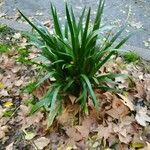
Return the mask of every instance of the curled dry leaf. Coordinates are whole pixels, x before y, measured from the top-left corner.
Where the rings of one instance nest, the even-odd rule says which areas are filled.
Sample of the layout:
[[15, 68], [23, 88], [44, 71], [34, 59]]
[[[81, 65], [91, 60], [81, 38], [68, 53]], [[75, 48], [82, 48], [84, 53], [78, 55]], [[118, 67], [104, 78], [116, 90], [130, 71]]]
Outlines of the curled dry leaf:
[[43, 150], [43, 148], [47, 146], [49, 144], [50, 140], [49, 139], [44, 137], [41, 137], [39, 138], [35, 140], [34, 139], [34, 143], [39, 150]]
[[122, 98], [120, 100], [127, 106], [129, 107], [131, 111], [134, 111], [134, 106], [130, 99], [128, 97], [121, 94], [117, 94]]

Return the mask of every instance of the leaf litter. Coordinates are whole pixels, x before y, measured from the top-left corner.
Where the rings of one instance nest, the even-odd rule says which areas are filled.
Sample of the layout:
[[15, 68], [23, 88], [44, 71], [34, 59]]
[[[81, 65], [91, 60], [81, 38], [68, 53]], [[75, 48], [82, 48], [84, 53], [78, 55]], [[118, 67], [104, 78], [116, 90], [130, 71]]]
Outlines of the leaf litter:
[[[150, 121], [150, 108], [149, 110], [150, 102], [150, 74], [143, 66], [133, 63], [125, 64], [123, 59], [121, 57], [112, 60], [112, 62], [106, 64], [100, 71], [104, 73], [108, 71], [115, 72], [124, 73], [129, 76], [126, 78], [118, 77], [114, 80], [118, 83], [117, 86], [125, 92], [121, 94], [117, 94], [110, 92], [95, 91], [97, 96], [99, 105], [100, 107], [98, 113], [91, 104], [89, 99], [88, 107], [90, 108], [87, 116], [82, 114], [78, 105], [75, 104], [77, 98], [71, 95], [65, 98], [69, 100], [67, 104], [64, 104], [64, 111], [58, 116], [50, 129], [46, 129], [47, 119], [43, 109], [30, 116], [29, 114], [31, 105], [33, 105], [32, 101], [37, 100], [41, 98], [49, 83], [45, 83], [36, 90], [32, 96], [32, 94], [22, 93], [21, 89], [28, 81], [35, 80], [35, 75], [38, 73], [36, 69], [28, 64], [22, 64], [16, 61], [19, 52], [17, 47], [12, 47], [9, 53], [3, 53], [0, 57], [0, 135], [0, 144], [3, 149], [39, 149], [43, 150], [52, 149], [64, 150], [68, 149], [113, 149], [114, 146], [117, 149], [133, 149], [141, 148], [144, 150], [149, 149], [150, 137], [148, 128]], [[37, 49], [28, 45], [26, 39], [21, 34], [16, 32], [12, 37], [20, 45], [19, 49], [24, 48], [32, 49], [32, 53], [28, 57], [31, 59], [37, 57]], [[142, 26], [139, 23], [137, 27]], [[115, 85], [109, 84], [110, 87]]]

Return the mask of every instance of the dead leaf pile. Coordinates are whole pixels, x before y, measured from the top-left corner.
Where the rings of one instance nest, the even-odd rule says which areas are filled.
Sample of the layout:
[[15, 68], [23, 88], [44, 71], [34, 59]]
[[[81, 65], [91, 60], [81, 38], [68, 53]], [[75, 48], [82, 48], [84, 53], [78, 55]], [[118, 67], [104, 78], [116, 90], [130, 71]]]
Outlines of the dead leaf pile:
[[[33, 79], [37, 71], [35, 68], [28, 65], [24, 65], [16, 61], [17, 51], [16, 47], [13, 47], [9, 53], [0, 55], [0, 144], [7, 149], [27, 149], [32, 150], [37, 149], [41, 150], [48, 149], [56, 149], [60, 150], [67, 149], [112, 149], [113, 146], [116, 149], [130, 149], [134, 150], [138, 148], [148, 149], [150, 140], [148, 126], [150, 122], [150, 108], [149, 110], [150, 102], [150, 74], [145, 71], [143, 67], [132, 63], [128, 64], [125, 64], [123, 59], [120, 57], [109, 62], [100, 70], [101, 73], [105, 73], [109, 72], [127, 74], [129, 77], [118, 77], [114, 80], [118, 84], [107, 83], [108, 87], [118, 88], [124, 91], [123, 93], [119, 94], [111, 92], [104, 92], [99, 90], [95, 91], [98, 101], [100, 107], [98, 111], [92, 106], [90, 97], [88, 104], [89, 109], [88, 116], [82, 114], [78, 105], [75, 102], [77, 98], [69, 94], [68, 103], [63, 106], [64, 108], [62, 112], [55, 120], [56, 120], [50, 129], [46, 131], [46, 114], [42, 109], [32, 115], [29, 115], [31, 105], [30, 100], [36, 97], [38, 100], [41, 98], [49, 83], [44, 84], [32, 94], [21, 93], [20, 88]], [[26, 38], [22, 38], [20, 33], [15, 33], [12, 37], [13, 40], [18, 42], [24, 49], [28, 46]], [[31, 46], [30, 48], [32, 52], [29, 56], [30, 59], [34, 59], [37, 55], [37, 49]], [[139, 22], [131, 26], [138, 28], [143, 27]]]

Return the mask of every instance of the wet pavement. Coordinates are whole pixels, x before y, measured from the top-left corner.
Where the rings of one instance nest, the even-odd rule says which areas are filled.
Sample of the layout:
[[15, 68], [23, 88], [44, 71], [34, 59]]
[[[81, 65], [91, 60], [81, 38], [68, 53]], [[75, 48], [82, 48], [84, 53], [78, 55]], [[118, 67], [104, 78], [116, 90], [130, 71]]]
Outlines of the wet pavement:
[[[128, 47], [132, 47], [131, 51], [132, 50], [136, 50], [144, 59], [150, 60], [150, 0], [106, 0], [105, 8], [104, 13], [104, 17], [103, 22], [106, 23], [110, 24], [114, 24], [118, 27], [126, 23], [127, 21], [128, 27], [123, 35], [125, 35], [129, 34], [131, 32], [136, 31], [136, 34], [130, 39], [128, 43], [127, 42]], [[21, 22], [17, 22], [16, 19], [18, 17], [17, 12], [17, 8], [24, 12], [27, 16], [36, 18], [37, 19], [41, 21], [45, 21], [49, 20], [50, 16], [50, 0], [0, 0], [0, 23], [4, 23], [16, 29], [23, 30], [28, 30], [29, 26], [26, 24]], [[98, 5], [97, 1], [95, 0], [68, 0], [69, 3], [71, 3], [75, 11], [77, 17], [81, 12], [81, 11], [85, 5], [87, 6], [91, 6], [92, 8], [92, 15], [96, 14], [96, 9]], [[52, 0], [53, 2], [56, 6], [60, 15], [61, 20], [64, 16], [64, 4], [63, 0]]]

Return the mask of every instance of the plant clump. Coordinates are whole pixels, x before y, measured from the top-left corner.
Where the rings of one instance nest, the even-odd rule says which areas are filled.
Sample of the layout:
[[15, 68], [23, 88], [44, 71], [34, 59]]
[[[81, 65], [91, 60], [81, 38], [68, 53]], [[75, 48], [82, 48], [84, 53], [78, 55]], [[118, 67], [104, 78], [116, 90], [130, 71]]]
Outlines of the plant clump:
[[126, 52], [123, 56], [123, 57], [125, 60], [126, 61], [130, 63], [131, 62], [135, 62], [139, 60], [139, 56], [136, 52], [132, 51], [128, 51], [130, 52]]
[[110, 82], [114, 82], [114, 79], [122, 74], [116, 74], [112, 72], [102, 73], [99, 70], [110, 60], [113, 55], [116, 55], [116, 51], [127, 41], [130, 35], [126, 37], [118, 42], [116, 41], [123, 31], [124, 31], [125, 27], [123, 27], [115, 34], [111, 38], [111, 34], [107, 35], [104, 42], [100, 32], [103, 27], [101, 21], [104, 8], [104, 1], [100, 0], [97, 12], [96, 17], [93, 23], [90, 21], [91, 13], [91, 8], [84, 8], [80, 17], [77, 20], [71, 6], [70, 10], [67, 3], [65, 4], [66, 18], [64, 28], [61, 28], [56, 8], [51, 3], [51, 10], [53, 18], [54, 27], [53, 32], [49, 32], [47, 28], [41, 24], [31, 22], [23, 13], [19, 11], [22, 16], [33, 28], [38, 34], [32, 33], [30, 37], [33, 43], [36, 47], [40, 49], [39, 54], [36, 65], [40, 65], [46, 72], [46, 74], [43, 78], [39, 80], [35, 87], [39, 87], [44, 82], [48, 79], [53, 79], [50, 84], [46, 93], [41, 100], [34, 105], [31, 111], [31, 114], [39, 109], [39, 108], [44, 107], [50, 112], [48, 119], [48, 126], [50, 126], [58, 113], [61, 112], [63, 104], [66, 103], [66, 94], [70, 94], [76, 97], [75, 103], [78, 103], [84, 112], [88, 109], [87, 104], [89, 96], [95, 107], [98, 107], [97, 99], [94, 91], [97, 90], [95, 89], [118, 91], [114, 88], [109, 87], [106, 83]]

